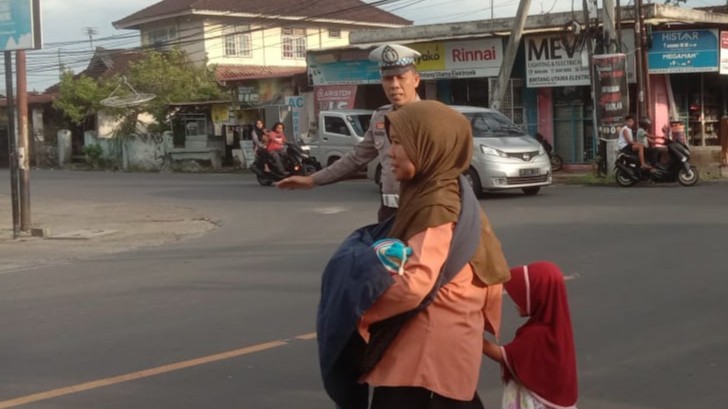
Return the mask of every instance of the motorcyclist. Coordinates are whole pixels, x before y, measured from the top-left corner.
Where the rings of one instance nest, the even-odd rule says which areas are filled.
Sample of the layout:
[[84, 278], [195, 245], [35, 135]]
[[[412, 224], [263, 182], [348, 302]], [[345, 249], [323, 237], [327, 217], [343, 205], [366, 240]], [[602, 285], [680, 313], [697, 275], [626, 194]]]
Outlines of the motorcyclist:
[[552, 145], [549, 143], [541, 133], [537, 132], [534, 136], [537, 141], [542, 145], [549, 156], [551, 156], [553, 149]]
[[282, 156], [284, 155], [287, 139], [284, 133], [284, 125], [280, 122], [276, 122], [271, 130], [267, 135], [266, 151], [273, 161], [278, 171], [281, 175], [286, 175], [286, 171], [283, 163]]

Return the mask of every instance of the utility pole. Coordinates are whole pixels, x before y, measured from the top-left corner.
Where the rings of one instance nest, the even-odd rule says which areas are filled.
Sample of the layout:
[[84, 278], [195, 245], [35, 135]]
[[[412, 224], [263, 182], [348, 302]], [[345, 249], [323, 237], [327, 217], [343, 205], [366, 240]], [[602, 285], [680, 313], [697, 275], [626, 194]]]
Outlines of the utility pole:
[[644, 106], [643, 115], [649, 118], [653, 118], [651, 100], [651, 88], [648, 63], [647, 54], [647, 31], [644, 20], [644, 9], [643, 0], [637, 0], [639, 15], [638, 13], [639, 24], [641, 28], [640, 43], [640, 51], [639, 56], [642, 60], [643, 78], [644, 102]]
[[519, 6], [514, 23], [514, 27], [505, 50], [504, 59], [500, 69], [498, 79], [490, 96], [490, 107], [496, 110], [500, 110], [505, 93], [508, 87], [510, 77], [512, 69], [517, 53], [530, 6], [530, 0], [520, 0]]
[[[617, 31], [615, 25], [615, 7], [614, 0], [603, 0], [603, 27], [607, 37], [605, 53], [609, 54], [619, 50], [619, 45], [615, 45], [615, 39], [617, 44], [621, 44], [621, 32]], [[605, 154], [604, 158], [606, 167], [607, 175], [611, 174], [613, 170], [616, 157], [617, 148], [615, 140], [600, 140], [600, 148]], [[624, 91], [628, 92], [628, 89]]]
[[98, 34], [98, 30], [94, 27], [84, 27], [83, 31], [89, 38], [90, 48], [93, 49], [93, 37], [94, 35]]
[[30, 154], [29, 143], [27, 79], [26, 60], [26, 54], [25, 50], [17, 50], [16, 55], [17, 94], [18, 138], [17, 161], [19, 170], [20, 210], [21, 222], [20, 229], [25, 232], [29, 232], [31, 228], [30, 195], [30, 173], [29, 158]]
[[7, 116], [8, 128], [7, 128], [9, 151], [9, 160], [11, 184], [11, 197], [13, 225], [13, 239], [19, 238], [20, 233], [20, 212], [18, 190], [19, 183], [18, 178], [18, 167], [16, 147], [14, 100], [13, 91], [13, 80], [12, 51], [4, 51], [5, 65], [6, 94], [7, 108]]

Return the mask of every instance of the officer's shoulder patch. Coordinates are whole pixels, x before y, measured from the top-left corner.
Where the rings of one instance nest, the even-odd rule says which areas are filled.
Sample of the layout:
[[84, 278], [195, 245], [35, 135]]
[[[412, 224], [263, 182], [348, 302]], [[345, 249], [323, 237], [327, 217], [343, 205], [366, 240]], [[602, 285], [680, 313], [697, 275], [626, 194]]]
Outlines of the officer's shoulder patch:
[[380, 122], [376, 123], [376, 128], [379, 130], [384, 130], [385, 128], [385, 123], [383, 122]]

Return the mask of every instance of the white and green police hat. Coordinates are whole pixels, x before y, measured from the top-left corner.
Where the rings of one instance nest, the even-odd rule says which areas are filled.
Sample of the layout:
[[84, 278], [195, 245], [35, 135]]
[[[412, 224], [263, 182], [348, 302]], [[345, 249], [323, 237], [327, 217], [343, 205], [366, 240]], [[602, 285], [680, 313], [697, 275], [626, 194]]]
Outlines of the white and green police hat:
[[408, 47], [396, 44], [385, 44], [374, 49], [369, 55], [370, 60], [378, 62], [382, 76], [399, 75], [415, 67], [416, 59], [421, 56], [421, 53]]

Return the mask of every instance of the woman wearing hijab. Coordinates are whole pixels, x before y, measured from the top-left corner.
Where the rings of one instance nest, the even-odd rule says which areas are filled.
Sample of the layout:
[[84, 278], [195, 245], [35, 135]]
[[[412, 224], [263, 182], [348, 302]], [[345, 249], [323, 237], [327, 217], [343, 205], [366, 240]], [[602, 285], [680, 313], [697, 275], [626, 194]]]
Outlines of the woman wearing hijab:
[[482, 350], [487, 356], [503, 365], [504, 380], [506, 384], [503, 399], [503, 409], [575, 409], [578, 394], [575, 351], [566, 289], [562, 273], [558, 266], [549, 262], [539, 262], [511, 269], [511, 280], [504, 284], [506, 290], [517, 306], [521, 315], [530, 319], [517, 330], [514, 340], [501, 348], [485, 339]]
[[[374, 387], [371, 409], [401, 408], [458, 409], [483, 408], [476, 391], [482, 355], [481, 350], [483, 332], [487, 328], [496, 334], [500, 324], [501, 284], [509, 278], [509, 271], [498, 241], [485, 215], [481, 210], [480, 243], [472, 259], [439, 291], [431, 304], [404, 324], [396, 337], [387, 347], [378, 363], [360, 380]], [[469, 168], [473, 148], [470, 122], [463, 116], [436, 100], [411, 103], [387, 115], [386, 125], [391, 142], [389, 153], [396, 179], [401, 183], [399, 208], [389, 237], [403, 241], [412, 251], [400, 274], [394, 274], [394, 282], [361, 318], [359, 329], [361, 336], [368, 341], [370, 325], [416, 308], [435, 285], [441, 269], [447, 258], [454, 227], [461, 209], [459, 176]]]

